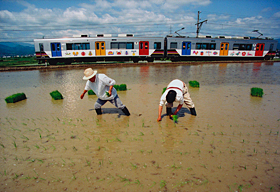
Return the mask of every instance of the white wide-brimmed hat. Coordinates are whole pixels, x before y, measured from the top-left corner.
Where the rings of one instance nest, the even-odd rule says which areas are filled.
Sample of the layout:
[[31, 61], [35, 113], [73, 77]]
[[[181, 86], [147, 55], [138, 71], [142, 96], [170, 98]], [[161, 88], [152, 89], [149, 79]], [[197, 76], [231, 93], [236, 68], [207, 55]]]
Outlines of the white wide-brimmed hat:
[[84, 73], [85, 77], [84, 75], [83, 80], [88, 80], [95, 76], [97, 74], [97, 70], [93, 70], [92, 68], [89, 68], [85, 69]]

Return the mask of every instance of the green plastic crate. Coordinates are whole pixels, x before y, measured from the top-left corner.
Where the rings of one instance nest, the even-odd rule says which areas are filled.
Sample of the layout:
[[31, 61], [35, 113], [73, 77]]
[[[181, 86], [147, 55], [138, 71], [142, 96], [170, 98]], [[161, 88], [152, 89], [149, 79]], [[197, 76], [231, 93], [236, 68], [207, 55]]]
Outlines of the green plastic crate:
[[195, 81], [189, 81], [189, 85], [192, 87], [196, 87], [199, 88], [200, 86], [199, 82]]
[[262, 97], [263, 95], [263, 89], [261, 88], [260, 88], [255, 87], [251, 88], [251, 95], [253, 96]]
[[57, 90], [55, 91], [54, 91], [50, 93], [51, 97], [55, 100], [59, 100], [64, 98], [63, 97], [61, 93]]
[[92, 91], [94, 90], [89, 90], [88, 93], [88, 95], [97, 95]]
[[6, 103], [13, 103], [23, 100], [27, 99], [25, 94], [23, 93], [16, 93], [18, 94], [14, 94], [5, 98]]

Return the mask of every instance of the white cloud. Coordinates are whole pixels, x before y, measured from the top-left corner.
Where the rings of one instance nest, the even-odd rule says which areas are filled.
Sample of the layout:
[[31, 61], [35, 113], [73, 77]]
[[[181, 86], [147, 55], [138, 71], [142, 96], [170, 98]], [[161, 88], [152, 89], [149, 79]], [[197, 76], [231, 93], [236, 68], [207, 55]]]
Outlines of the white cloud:
[[[59, 37], [67, 35], [80, 34], [115, 33], [134, 33], [140, 35], [146, 35], [163, 36], [173, 32], [183, 27], [186, 29], [180, 32], [180, 34], [188, 36], [196, 32], [197, 11], [189, 11], [201, 7], [206, 7], [212, 3], [210, 0], [141, 0], [130, 0], [132, 1], [120, 0], [113, 1], [105, 0], [88, 0], [74, 6], [69, 6], [65, 8], [41, 8], [24, 1], [18, 1], [25, 9], [18, 12], [14, 12], [7, 10], [0, 10], [0, 36], [4, 35], [12, 37], [20, 36], [25, 37], [32, 37], [28, 40], [32, 41], [35, 38], [45, 36], [51, 37], [52, 36]], [[277, 30], [280, 25], [273, 20], [259, 16], [243, 17], [236, 18], [233, 14], [212, 14], [204, 15], [203, 20], [208, 18], [208, 23], [203, 25], [201, 33], [214, 33], [243, 34], [252, 29], [257, 28], [262, 31], [267, 31], [271, 34], [275, 33], [280, 36]], [[280, 18], [280, 12], [275, 12], [273, 18]], [[271, 11], [268, 7], [262, 11]]]
[[273, 16], [279, 18], [280, 16], [280, 12], [277, 12], [273, 14]]

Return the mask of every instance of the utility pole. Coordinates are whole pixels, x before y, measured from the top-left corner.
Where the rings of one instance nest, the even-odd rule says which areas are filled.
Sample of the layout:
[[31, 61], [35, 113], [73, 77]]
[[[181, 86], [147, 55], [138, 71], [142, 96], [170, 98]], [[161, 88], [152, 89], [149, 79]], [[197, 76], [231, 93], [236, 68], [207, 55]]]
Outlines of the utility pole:
[[199, 20], [199, 14], [202, 12], [198, 11], [198, 15], [197, 22], [195, 25], [197, 25], [197, 28], [196, 35], [197, 33], [196, 38], [198, 38], [199, 32], [201, 28], [203, 23], [206, 22], [207, 24], [207, 20], [205, 20], [201, 22], [199, 22], [200, 18]]

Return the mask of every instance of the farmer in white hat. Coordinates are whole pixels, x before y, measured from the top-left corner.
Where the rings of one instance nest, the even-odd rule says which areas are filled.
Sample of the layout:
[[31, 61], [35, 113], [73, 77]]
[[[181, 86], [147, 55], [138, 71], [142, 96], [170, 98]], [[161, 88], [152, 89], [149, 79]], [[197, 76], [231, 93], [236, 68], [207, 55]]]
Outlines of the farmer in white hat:
[[130, 114], [127, 108], [126, 107], [121, 101], [118, 95], [116, 89], [112, 86], [115, 85], [116, 81], [110, 78], [104, 74], [97, 74], [97, 71], [92, 69], [93, 68], [88, 68], [84, 71], [84, 75], [83, 80], [87, 80], [85, 88], [83, 92], [80, 97], [82, 100], [87, 91], [92, 90], [96, 94], [98, 98], [94, 106], [94, 108], [96, 111], [97, 115], [101, 115], [102, 114], [101, 107], [102, 106], [108, 101], [115, 105], [118, 108], [122, 110], [125, 114], [125, 115], [129, 116]]
[[[167, 88], [161, 97], [160, 100], [158, 112], [158, 117], [157, 121], [161, 121], [161, 115], [164, 103], [166, 106], [167, 115], [171, 118], [172, 116], [173, 115], [176, 115], [183, 105], [184, 102], [190, 110], [191, 114], [195, 116], [196, 116], [196, 112], [194, 104], [191, 98], [186, 85], [184, 82], [178, 79], [175, 79], [168, 84]], [[174, 112], [175, 113], [172, 114], [171, 109], [173, 106], [173, 102], [178, 102], [179, 104]]]

